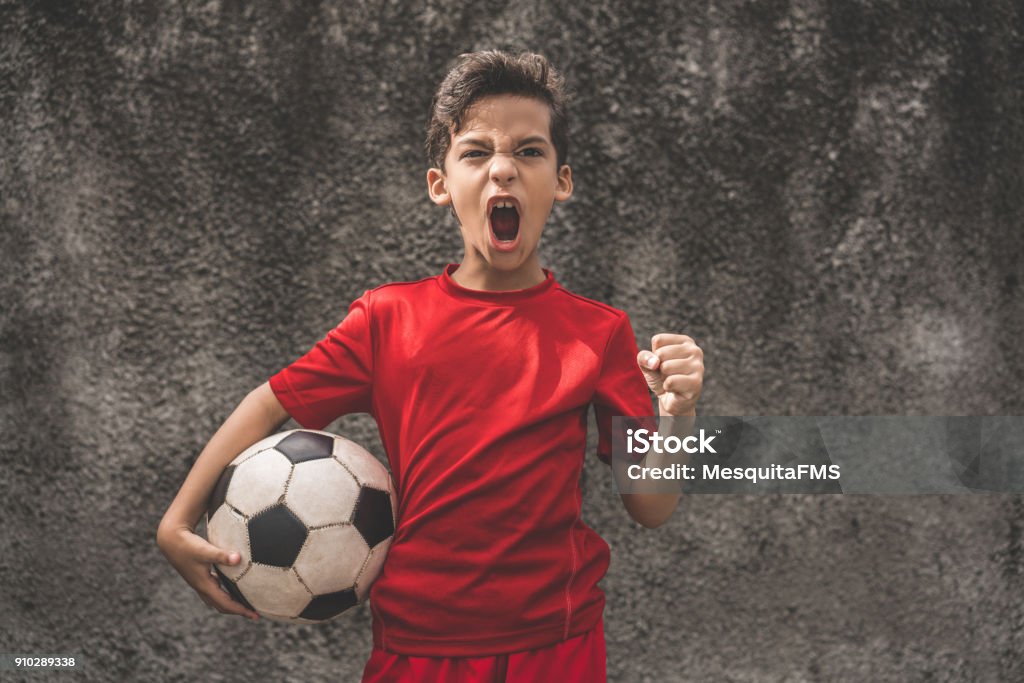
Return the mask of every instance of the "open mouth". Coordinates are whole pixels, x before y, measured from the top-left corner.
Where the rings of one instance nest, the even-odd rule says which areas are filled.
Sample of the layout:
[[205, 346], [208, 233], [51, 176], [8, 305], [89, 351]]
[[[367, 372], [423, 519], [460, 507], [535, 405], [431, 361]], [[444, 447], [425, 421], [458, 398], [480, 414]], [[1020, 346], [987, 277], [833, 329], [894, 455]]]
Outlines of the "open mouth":
[[519, 214], [512, 202], [498, 202], [493, 208], [490, 215], [490, 226], [496, 238], [499, 242], [513, 242], [517, 238], [519, 230]]

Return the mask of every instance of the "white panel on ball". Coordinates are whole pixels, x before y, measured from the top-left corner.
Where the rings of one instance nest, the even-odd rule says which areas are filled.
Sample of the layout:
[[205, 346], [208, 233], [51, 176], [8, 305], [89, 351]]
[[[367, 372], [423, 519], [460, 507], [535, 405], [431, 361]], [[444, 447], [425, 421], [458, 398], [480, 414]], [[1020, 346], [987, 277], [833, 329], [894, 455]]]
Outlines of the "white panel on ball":
[[[341, 462], [350, 469], [360, 484], [369, 486], [383, 490], [387, 490], [390, 477], [385, 467], [379, 461], [372, 457], [367, 458], [363, 457], [364, 449], [356, 444], [339, 437], [334, 443], [334, 456]], [[353, 457], [348, 457], [349, 452], [353, 453]]]
[[[326, 594], [352, 588], [370, 550], [360, 534], [353, 526], [346, 525], [323, 528], [311, 531], [293, 567], [311, 591], [316, 595]], [[339, 549], [345, 549], [344, 553], [339, 553]]]
[[[312, 599], [312, 595], [299, 580], [295, 572], [290, 568], [273, 567], [254, 563], [246, 573], [237, 582], [237, 586], [257, 611], [291, 617], [297, 617]], [[258, 601], [249, 596], [259, 596]]]
[[355, 503], [358, 497], [359, 487], [352, 475], [333, 457], [299, 463], [296, 467], [288, 486], [285, 500], [288, 506], [303, 522], [308, 527], [316, 527], [350, 521]]
[[226, 495], [226, 502], [247, 516], [251, 516], [275, 503], [284, 495], [286, 486], [293, 465], [284, 455], [273, 450], [267, 450], [257, 454], [238, 466], [235, 471]]
[[380, 573], [384, 563], [391, 541], [390, 539], [378, 544], [369, 554], [356, 580], [355, 587], [357, 598], [360, 602], [365, 601], [368, 595], [373, 583]]
[[239, 465], [253, 455], [261, 451], [271, 448], [287, 436], [288, 432], [280, 432], [267, 437], [255, 443], [234, 458], [230, 464]]

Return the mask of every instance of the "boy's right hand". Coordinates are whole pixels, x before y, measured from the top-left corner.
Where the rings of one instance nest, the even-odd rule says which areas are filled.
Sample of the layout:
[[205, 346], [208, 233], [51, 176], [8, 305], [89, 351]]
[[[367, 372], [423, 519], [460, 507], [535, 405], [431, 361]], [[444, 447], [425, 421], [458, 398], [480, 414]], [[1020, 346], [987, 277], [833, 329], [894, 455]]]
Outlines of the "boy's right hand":
[[176, 570], [197, 593], [205, 603], [223, 614], [236, 614], [257, 622], [259, 615], [233, 599], [227, 591], [221, 587], [212, 568], [211, 564], [234, 565], [240, 561], [240, 555], [236, 552], [230, 552], [216, 547], [185, 526], [158, 533], [157, 543], [161, 551]]

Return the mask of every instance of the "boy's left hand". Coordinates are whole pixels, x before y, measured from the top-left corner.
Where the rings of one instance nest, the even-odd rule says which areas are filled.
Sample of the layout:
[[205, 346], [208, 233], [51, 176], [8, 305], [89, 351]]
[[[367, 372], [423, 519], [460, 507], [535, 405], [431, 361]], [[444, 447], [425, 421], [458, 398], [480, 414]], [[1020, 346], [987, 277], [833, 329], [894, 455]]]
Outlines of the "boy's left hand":
[[651, 350], [641, 350], [636, 358], [650, 388], [657, 397], [662, 415], [695, 415], [695, 407], [701, 393], [704, 373], [703, 353], [690, 336], [675, 334], [662, 333], [652, 336]]

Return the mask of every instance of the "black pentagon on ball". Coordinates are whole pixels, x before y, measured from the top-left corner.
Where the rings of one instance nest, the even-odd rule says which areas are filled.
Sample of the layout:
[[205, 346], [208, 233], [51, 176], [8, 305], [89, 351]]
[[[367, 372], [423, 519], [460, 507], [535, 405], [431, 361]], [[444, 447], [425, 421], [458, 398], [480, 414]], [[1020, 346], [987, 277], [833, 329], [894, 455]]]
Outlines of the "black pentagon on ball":
[[219, 582], [235, 601], [240, 603], [249, 609], [255, 611], [255, 610], [241, 592], [235, 583], [221, 573], [221, 571], [215, 566], [215, 570], [218, 576]]
[[308, 532], [305, 526], [292, 511], [284, 505], [279, 504], [262, 511], [249, 520], [248, 527], [252, 560], [261, 564], [280, 567], [289, 567], [293, 564], [305, 541]]
[[207, 514], [209, 518], [212, 518], [216, 512], [224, 503], [229, 485], [236, 467], [235, 465], [229, 465], [222, 473], [210, 497], [207, 508]]
[[353, 523], [371, 548], [394, 534], [394, 526], [393, 522], [390, 497], [388, 493], [371, 487], [362, 487], [355, 507], [355, 513]]
[[357, 597], [353, 589], [346, 589], [338, 592], [316, 596], [312, 600], [299, 616], [299, 618], [319, 621], [335, 617], [357, 604]]
[[305, 431], [296, 431], [279, 442], [274, 449], [282, 453], [294, 464], [306, 461], [332, 457], [334, 439], [327, 435]]

